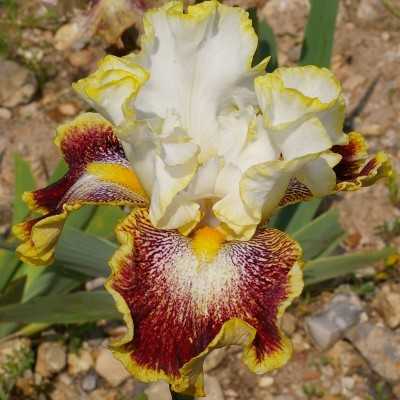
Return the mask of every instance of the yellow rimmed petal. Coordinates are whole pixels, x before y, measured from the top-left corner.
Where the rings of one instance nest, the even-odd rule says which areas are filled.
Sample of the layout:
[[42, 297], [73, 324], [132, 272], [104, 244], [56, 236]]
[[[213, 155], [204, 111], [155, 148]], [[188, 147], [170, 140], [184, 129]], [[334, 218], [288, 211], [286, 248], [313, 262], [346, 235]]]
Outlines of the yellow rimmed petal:
[[370, 186], [380, 179], [392, 175], [392, 170], [391, 161], [387, 155], [383, 152], [379, 152], [373, 156], [368, 155], [368, 148], [364, 138], [360, 133], [354, 132], [350, 132], [348, 144], [340, 146], [334, 146], [332, 151], [338, 154], [342, 157], [341, 161], [334, 168], [337, 178], [337, 182], [336, 191], [354, 191], [366, 186]]
[[135, 114], [128, 104], [137, 94], [142, 85], [146, 82], [149, 76], [147, 71], [137, 64], [131, 61], [129, 56], [120, 58], [108, 55], [99, 64], [98, 70], [86, 78], [80, 80], [72, 85], [77, 93], [93, 107], [116, 125], [121, 124], [125, 118], [134, 118]]
[[390, 176], [392, 172], [391, 159], [383, 152], [379, 152], [374, 155], [369, 155], [367, 145], [362, 135], [356, 132], [352, 132], [347, 135], [346, 144], [333, 146], [330, 151], [322, 153], [319, 158], [313, 161], [299, 172], [290, 182], [284, 196], [281, 200], [279, 205], [283, 206], [301, 201], [306, 201], [316, 196], [319, 197], [341, 191], [354, 191], [373, 184], [380, 179]]
[[201, 146], [200, 163], [205, 161], [216, 154], [215, 138], [218, 134], [218, 126], [217, 115], [223, 104], [229, 101], [234, 102], [235, 95], [241, 97], [240, 87], [248, 94], [252, 86], [252, 81], [248, 77], [259, 73], [251, 68], [252, 59], [257, 46], [257, 38], [247, 14], [244, 10], [223, 5], [216, 1], [206, 1], [190, 7], [184, 13], [182, 2], [172, 2], [145, 14], [145, 35], [142, 41], [142, 52], [135, 57], [138, 63], [148, 69], [151, 75], [149, 80], [140, 91], [132, 105], [143, 118], [155, 115], [164, 119], [171, 109], [180, 116], [183, 128], [196, 144]]
[[332, 73], [325, 68], [320, 68], [313, 66], [279, 68], [272, 73], [256, 78], [255, 87], [260, 107], [267, 127], [278, 130], [290, 128], [293, 123], [298, 123], [312, 117], [316, 118], [320, 121], [333, 145], [338, 144], [343, 144], [346, 138], [342, 131], [345, 113], [345, 107], [340, 85]]
[[310, 154], [315, 153], [320, 153], [329, 150], [332, 146], [331, 140], [324, 127], [318, 118], [314, 117], [293, 126], [280, 130], [275, 131], [271, 130], [270, 135], [277, 148], [281, 150], [283, 158], [286, 160], [290, 160]]
[[263, 373], [283, 365], [290, 357], [291, 345], [279, 327], [281, 317], [285, 309], [302, 290], [301, 253], [299, 246], [284, 233], [270, 229], [260, 231], [248, 242], [224, 242], [221, 234], [211, 228], [205, 228], [193, 239], [185, 237], [173, 230], [161, 230], [151, 226], [144, 211], [138, 211], [129, 216], [117, 229], [117, 236], [122, 246], [110, 262], [112, 274], [105, 286], [114, 297], [128, 325], [128, 333], [112, 346], [114, 354], [136, 378], [146, 382], [162, 379], [167, 381], [175, 391], [198, 396], [204, 396], [202, 366], [206, 356], [212, 349], [236, 344], [244, 347], [243, 360], [250, 369], [257, 373]]
[[196, 157], [193, 157], [183, 164], [173, 165], [167, 165], [165, 161], [160, 157], [156, 155], [155, 160], [155, 180], [152, 191], [150, 210], [150, 217], [153, 224], [160, 227], [160, 224], [168, 208], [175, 197], [179, 192], [185, 189], [192, 179], [197, 169], [197, 162]]
[[272, 161], [257, 165], [247, 170], [240, 183], [240, 191], [242, 199], [255, 218], [259, 221], [270, 217], [279, 205], [287, 190], [291, 181], [305, 166], [319, 157], [319, 154], [312, 154], [300, 158], [288, 161]]
[[21, 259], [29, 263], [39, 265], [46, 265], [51, 264], [54, 258], [54, 248], [63, 228], [64, 223], [69, 213], [79, 208], [85, 204], [98, 204], [144, 206], [148, 203], [148, 198], [139, 180], [131, 169], [125, 157], [122, 147], [114, 133], [113, 126], [99, 114], [87, 113], [78, 117], [73, 121], [59, 127], [54, 141], [60, 149], [69, 167], [68, 172], [61, 179], [47, 187], [24, 195], [24, 199], [32, 210], [45, 215], [41, 217], [18, 224], [13, 229], [14, 234], [23, 242], [17, 249], [17, 253]]

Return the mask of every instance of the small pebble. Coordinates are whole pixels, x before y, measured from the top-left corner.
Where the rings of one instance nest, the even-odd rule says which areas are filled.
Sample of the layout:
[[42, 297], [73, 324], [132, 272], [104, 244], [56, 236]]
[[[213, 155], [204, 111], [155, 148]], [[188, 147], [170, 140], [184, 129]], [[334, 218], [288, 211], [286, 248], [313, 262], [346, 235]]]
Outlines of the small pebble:
[[12, 116], [12, 115], [11, 111], [6, 108], [0, 107], [0, 119], [9, 120]]
[[68, 59], [71, 65], [75, 67], [87, 67], [92, 63], [93, 59], [93, 52], [89, 49], [85, 49], [80, 51], [79, 51], [69, 54]]
[[259, 387], [264, 388], [266, 388], [272, 386], [274, 383], [274, 378], [270, 376], [264, 376], [260, 378], [258, 382]]
[[62, 115], [67, 116], [73, 116], [77, 114], [78, 110], [75, 104], [68, 102], [69, 103], [64, 103], [58, 106], [58, 110]]
[[89, 392], [90, 392], [96, 389], [97, 383], [97, 376], [95, 372], [94, 371], [90, 371], [89, 373], [84, 376], [81, 382], [81, 386], [84, 391]]

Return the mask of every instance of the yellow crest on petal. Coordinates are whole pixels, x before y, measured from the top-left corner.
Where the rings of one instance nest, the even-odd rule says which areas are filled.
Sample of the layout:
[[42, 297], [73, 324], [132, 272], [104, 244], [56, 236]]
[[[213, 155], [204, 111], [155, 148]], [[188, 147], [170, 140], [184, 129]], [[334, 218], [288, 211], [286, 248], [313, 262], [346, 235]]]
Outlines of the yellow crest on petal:
[[220, 230], [207, 226], [197, 230], [194, 235], [192, 243], [192, 247], [198, 259], [203, 260], [207, 262], [211, 262], [217, 254], [222, 244], [225, 240], [225, 236]]

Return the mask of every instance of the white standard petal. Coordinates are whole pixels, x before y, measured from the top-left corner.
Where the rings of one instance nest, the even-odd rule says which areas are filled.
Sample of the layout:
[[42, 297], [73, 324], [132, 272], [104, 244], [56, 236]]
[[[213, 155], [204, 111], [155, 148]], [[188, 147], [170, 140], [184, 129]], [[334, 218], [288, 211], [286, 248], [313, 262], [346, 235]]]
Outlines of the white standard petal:
[[221, 198], [213, 207], [214, 213], [228, 230], [228, 237], [240, 237], [244, 239], [249, 239], [260, 221], [260, 216], [249, 211], [241, 195], [240, 182], [246, 171], [253, 166], [262, 163], [276, 159], [279, 155], [277, 148], [272, 144], [268, 133], [264, 126], [262, 117], [256, 115], [255, 110], [250, 108], [226, 115], [220, 118], [221, 132], [219, 154], [224, 157], [225, 164], [218, 176], [216, 184], [216, 195]]
[[125, 153], [135, 172], [138, 176], [145, 190], [149, 194], [151, 194], [155, 178], [155, 158], [157, 155], [158, 147], [154, 132], [149, 121], [140, 121], [131, 126], [126, 124], [123, 129], [118, 131], [118, 135], [124, 149]]
[[73, 87], [81, 97], [95, 109], [116, 125], [120, 124], [128, 117], [133, 118], [135, 114], [133, 110], [128, 108], [127, 103], [135, 97], [141, 87], [149, 76], [147, 71], [127, 57], [120, 58], [108, 55], [99, 64], [98, 70], [88, 77], [80, 80], [72, 85]]
[[[240, 236], [244, 239], [249, 239], [253, 233], [259, 221], [257, 218], [252, 215], [246, 207], [241, 196], [239, 183], [243, 174], [241, 170], [236, 166], [230, 163], [222, 169], [218, 177], [216, 185], [217, 191], [223, 198], [213, 205], [213, 212], [218, 219], [225, 224], [234, 235], [235, 236]], [[244, 236], [246, 232], [249, 236]], [[229, 232], [227, 232], [230, 238]]]
[[200, 166], [197, 170], [192, 180], [188, 186], [185, 191], [187, 197], [194, 200], [201, 199], [211, 199], [216, 196], [216, 191], [215, 187], [217, 178], [222, 166], [222, 161], [219, 157], [215, 157], [210, 159], [205, 163]]
[[296, 174], [296, 178], [302, 183], [307, 186], [314, 196], [319, 197], [325, 196], [331, 193], [334, 189], [336, 185], [336, 175], [332, 169], [328, 164], [323, 158], [319, 158], [308, 163]]
[[158, 223], [158, 226], [167, 229], [174, 229], [179, 228], [182, 233], [187, 234], [192, 230], [202, 217], [206, 216], [209, 212], [210, 203], [215, 196], [215, 185], [217, 177], [221, 167], [221, 160], [217, 157], [209, 160], [204, 164], [199, 166], [189, 185], [175, 196], [166, 210], [164, 215]]
[[310, 154], [323, 152], [331, 148], [332, 144], [331, 140], [320, 120], [316, 117], [294, 124], [279, 130], [270, 130], [270, 136], [280, 150], [285, 160], [290, 160]]
[[167, 165], [158, 155], [155, 158], [155, 179], [151, 195], [150, 218], [154, 226], [158, 226], [159, 223], [176, 195], [188, 185], [196, 171], [197, 163], [195, 158], [182, 165], [171, 166]]
[[236, 87], [241, 85], [247, 75], [255, 73], [251, 69], [252, 58], [257, 45], [257, 38], [246, 12], [238, 8], [229, 7], [214, 1], [207, 1], [188, 8], [188, 12], [184, 13], [180, 2], [169, 3], [163, 7], [147, 14], [145, 22], [146, 33], [144, 37], [142, 54], [135, 59], [150, 71], [151, 76], [132, 105], [144, 115], [156, 114], [164, 118], [168, 110], [172, 109], [180, 115], [183, 128], [201, 148], [200, 161], [202, 162], [216, 154], [216, 139], [218, 132], [217, 115], [222, 104], [230, 94], [235, 92]]
[[255, 218], [259, 219], [270, 217], [278, 206], [280, 201], [284, 195], [289, 184], [290, 179], [295, 176], [298, 171], [306, 164], [320, 155], [316, 154], [288, 161], [279, 160], [271, 161], [257, 165], [247, 170], [240, 183], [240, 192], [245, 204]]
[[[312, 66], [307, 66], [303, 67], [279, 68], [272, 73], [256, 78], [255, 87], [260, 107], [263, 113], [265, 121], [268, 127], [279, 129], [286, 126], [291, 123], [295, 122], [311, 113], [317, 113], [326, 112], [328, 114], [320, 115], [321, 120], [326, 120], [326, 129], [334, 136], [342, 134], [341, 130], [337, 132], [337, 126], [343, 123], [344, 106], [341, 91], [340, 85], [331, 72], [324, 68], [319, 68]], [[333, 137], [335, 143], [337, 137]], [[332, 116], [327, 115], [332, 113]]]

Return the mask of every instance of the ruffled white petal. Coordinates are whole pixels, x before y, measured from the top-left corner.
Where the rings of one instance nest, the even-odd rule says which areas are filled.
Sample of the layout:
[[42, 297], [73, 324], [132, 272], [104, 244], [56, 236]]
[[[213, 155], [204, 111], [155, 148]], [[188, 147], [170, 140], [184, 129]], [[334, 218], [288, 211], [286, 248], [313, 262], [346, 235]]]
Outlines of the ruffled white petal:
[[271, 137], [282, 153], [284, 160], [290, 160], [313, 153], [319, 153], [327, 150], [332, 147], [332, 143], [328, 134], [319, 119], [314, 117], [289, 127], [278, 130], [271, 130]]
[[312, 66], [304, 67], [280, 68], [270, 74], [256, 78], [255, 87], [258, 99], [267, 127], [278, 129], [286, 128], [297, 121], [315, 117], [319, 119], [332, 143], [336, 144], [345, 143], [346, 137], [342, 131], [344, 116], [344, 102], [341, 92], [341, 87], [330, 71], [324, 68], [319, 68]]
[[260, 221], [260, 217], [249, 211], [246, 206], [241, 195], [240, 182], [246, 171], [253, 166], [276, 159], [279, 153], [273, 145], [267, 131], [264, 127], [262, 117], [256, 115], [253, 108], [248, 109], [220, 118], [221, 128], [221, 145], [220, 152], [226, 162], [218, 177], [216, 185], [216, 193], [223, 198], [214, 204], [213, 210], [218, 219], [224, 223], [229, 230], [228, 237], [233, 235], [248, 239], [254, 232], [257, 225]]
[[314, 196], [320, 197], [325, 196], [333, 192], [336, 185], [336, 176], [333, 170], [329, 165], [326, 160], [321, 157], [307, 163], [300, 171], [296, 173], [296, 178], [308, 187]]
[[155, 156], [155, 181], [152, 190], [150, 213], [150, 218], [153, 224], [157, 227], [175, 196], [189, 184], [197, 168], [197, 163], [195, 158], [184, 164], [172, 166], [166, 164], [166, 162], [159, 156]]
[[216, 196], [216, 182], [219, 172], [221, 171], [222, 161], [219, 157], [215, 157], [210, 159], [205, 163], [199, 167], [190, 184], [185, 191], [186, 196], [193, 200], [202, 199], [211, 199]]
[[259, 220], [270, 217], [278, 206], [289, 184], [290, 179], [294, 176], [308, 163], [319, 156], [316, 154], [288, 161], [271, 161], [257, 165], [247, 170], [240, 183], [240, 191], [242, 199], [255, 218]]
[[182, 119], [182, 127], [201, 148], [200, 161], [204, 161], [216, 154], [216, 138], [218, 134], [218, 126], [217, 115], [227, 98], [238, 93], [237, 87], [243, 85], [246, 77], [255, 73], [251, 69], [252, 57], [257, 45], [257, 39], [246, 13], [241, 9], [224, 6], [215, 1], [207, 1], [192, 7], [184, 15], [181, 2], [169, 3], [163, 7], [147, 14], [145, 23], [146, 31], [144, 50], [136, 60], [150, 71], [150, 78], [141, 90], [132, 106], [142, 115], [156, 115], [165, 118], [169, 109], [174, 110]]
[[148, 78], [148, 72], [139, 65], [133, 62], [127, 57], [120, 58], [112, 56], [106, 56], [101, 62], [97, 71], [88, 77], [80, 80], [72, 85], [78, 94], [95, 109], [116, 125], [120, 124], [128, 117], [134, 118], [134, 111], [129, 109], [127, 106], [128, 101], [134, 98], [143, 84]]

